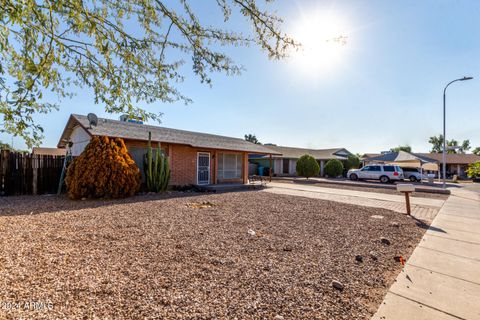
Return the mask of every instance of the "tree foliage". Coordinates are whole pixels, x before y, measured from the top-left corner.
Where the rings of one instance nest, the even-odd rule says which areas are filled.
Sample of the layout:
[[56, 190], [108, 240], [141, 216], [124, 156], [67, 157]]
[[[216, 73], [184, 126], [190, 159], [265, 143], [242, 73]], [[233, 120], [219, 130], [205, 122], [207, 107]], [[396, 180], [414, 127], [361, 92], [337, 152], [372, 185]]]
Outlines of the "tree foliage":
[[476, 162], [474, 163], [469, 165], [469, 166], [466, 171], [467, 175], [472, 178], [480, 178], [480, 162]]
[[310, 177], [318, 175], [320, 170], [319, 164], [313, 156], [306, 154], [299, 158], [296, 164], [296, 172], [298, 176], [306, 177], [307, 179]]
[[[196, 10], [205, 3], [183, 0], [170, 2], [159, 0], [131, 0], [127, 1], [89, 0], [36, 1], [32, 0], [0, 0], [0, 115], [4, 119], [0, 130], [22, 137], [30, 147], [41, 140], [43, 128], [32, 119], [35, 114], [50, 112], [59, 106], [43, 98], [46, 91], [51, 91], [61, 99], [72, 96], [71, 86], [85, 87], [93, 91], [95, 103], [104, 105], [107, 112], [127, 114], [145, 119], [158, 119], [161, 114], [146, 111], [136, 105], [142, 103], [183, 101], [187, 104], [191, 100], [178, 90], [178, 84], [185, 78], [181, 68], [186, 59], [191, 60], [191, 67], [202, 83], [211, 84], [211, 72], [221, 72], [236, 75], [243, 69], [221, 50], [226, 46], [257, 45], [266, 51], [270, 58], [277, 59], [284, 57], [288, 49], [298, 45], [280, 30], [281, 19], [265, 8], [272, 0], [218, 0], [212, 4], [223, 19], [225, 28], [208, 25], [201, 22]], [[253, 27], [250, 33], [241, 33], [228, 30], [228, 24], [234, 15], [243, 16]]]
[[348, 156], [346, 161], [345, 164], [345, 170], [355, 169], [359, 168], [361, 163], [360, 158], [356, 155], [352, 154]]
[[5, 143], [1, 141], [0, 142], [0, 150], [8, 150], [12, 152], [22, 152], [27, 153], [30, 151], [19, 149], [13, 148], [12, 145], [8, 144], [9, 143]]
[[[447, 153], [453, 154], [458, 153], [465, 153], [471, 148], [469, 139], [465, 140], [460, 144], [457, 140], [453, 139], [449, 140], [448, 139], [446, 143], [447, 147]], [[433, 145], [432, 146], [431, 152], [435, 153], [439, 153], [443, 152], [443, 145], [444, 139], [442, 134], [437, 135], [439, 136], [433, 136], [429, 138], [429, 143]], [[449, 147], [457, 147], [457, 146], [461, 148], [459, 149], [449, 149]]]
[[255, 134], [245, 134], [244, 136], [246, 141], [253, 142], [251, 143], [257, 144], [261, 144], [258, 140]]
[[476, 147], [472, 152], [473, 154], [480, 155], [480, 147]]
[[0, 150], [13, 150], [11, 146], [12, 145], [7, 144], [9, 143], [3, 143], [1, 140], [0, 143]]
[[331, 159], [329, 160], [328, 160], [324, 167], [325, 173], [328, 177], [329, 177], [335, 178], [343, 174], [344, 168], [344, 167], [341, 161], [336, 159]]
[[122, 139], [119, 138], [113, 139], [106, 137], [99, 137], [95, 136], [86, 147], [82, 154], [73, 160], [69, 166], [67, 172], [66, 180], [65, 180], [69, 197], [73, 199], [90, 198], [120, 198], [132, 196], [138, 191], [140, 187], [141, 177], [139, 169], [129, 154]]
[[407, 145], [400, 145], [400, 146], [393, 148], [390, 149], [391, 152], [396, 152], [403, 151], [411, 153], [412, 151], [412, 150], [411, 146]]

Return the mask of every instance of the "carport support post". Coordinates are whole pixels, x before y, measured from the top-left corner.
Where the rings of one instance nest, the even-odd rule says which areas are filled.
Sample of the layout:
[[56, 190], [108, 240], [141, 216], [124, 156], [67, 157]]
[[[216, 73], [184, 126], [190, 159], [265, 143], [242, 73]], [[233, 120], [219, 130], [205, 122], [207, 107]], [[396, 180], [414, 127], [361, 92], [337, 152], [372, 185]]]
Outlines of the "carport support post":
[[272, 158], [272, 154], [270, 154], [269, 157], [269, 179], [270, 183], [272, 179], [272, 164], [273, 166]]

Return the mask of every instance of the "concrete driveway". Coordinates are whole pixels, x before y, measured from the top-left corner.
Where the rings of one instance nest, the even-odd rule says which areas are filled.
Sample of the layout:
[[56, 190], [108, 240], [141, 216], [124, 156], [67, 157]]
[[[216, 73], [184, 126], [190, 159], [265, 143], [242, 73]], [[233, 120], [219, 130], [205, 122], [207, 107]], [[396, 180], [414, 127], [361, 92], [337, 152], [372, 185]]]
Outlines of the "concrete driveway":
[[[270, 182], [264, 192], [268, 192], [319, 199], [370, 207], [375, 207], [388, 209], [400, 213], [406, 213], [405, 198], [403, 195], [398, 195], [382, 193], [360, 191], [334, 188], [327, 188], [316, 185], [304, 185]], [[411, 197], [412, 211], [412, 216], [430, 222], [432, 221], [445, 201], [437, 199]]]

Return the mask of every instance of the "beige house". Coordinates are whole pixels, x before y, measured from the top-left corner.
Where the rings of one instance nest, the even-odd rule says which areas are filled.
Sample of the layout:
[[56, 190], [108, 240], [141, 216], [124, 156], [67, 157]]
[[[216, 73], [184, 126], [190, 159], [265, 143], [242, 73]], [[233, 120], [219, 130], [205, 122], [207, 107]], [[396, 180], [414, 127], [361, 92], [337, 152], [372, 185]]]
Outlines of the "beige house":
[[[467, 178], [466, 171], [469, 165], [480, 161], [480, 156], [473, 154], [450, 154], [446, 153], [446, 165], [447, 177], [451, 177], [455, 175], [462, 178]], [[419, 153], [417, 154], [423, 156], [437, 160], [441, 165], [442, 161], [442, 153]]]
[[[264, 145], [279, 154], [277, 155], [272, 155], [273, 161], [273, 174], [277, 176], [296, 176], [296, 164], [298, 159], [303, 155], [308, 154], [314, 157], [320, 165], [320, 176], [324, 176], [324, 167], [326, 162], [331, 159], [336, 159], [341, 161], [345, 161], [351, 153], [344, 148], [320, 149], [311, 149], [280, 146], [268, 145]], [[250, 163], [255, 163], [262, 165], [268, 166], [268, 163], [265, 161], [267, 157], [266, 156], [260, 157], [252, 155], [249, 159]]]

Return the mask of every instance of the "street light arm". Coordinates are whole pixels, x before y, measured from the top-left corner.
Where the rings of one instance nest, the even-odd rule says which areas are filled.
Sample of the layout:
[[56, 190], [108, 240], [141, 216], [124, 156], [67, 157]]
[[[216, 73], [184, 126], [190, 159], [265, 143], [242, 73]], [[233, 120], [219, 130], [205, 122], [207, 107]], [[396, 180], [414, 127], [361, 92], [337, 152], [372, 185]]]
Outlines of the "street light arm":
[[453, 83], [458, 81], [462, 81], [464, 79], [462, 78], [458, 79], [452, 81], [448, 83], [444, 89], [444, 96], [446, 93], [446, 91], [449, 86]]
[[455, 82], [460, 81], [472, 80], [474, 78], [469, 76], [467, 76], [469, 77], [465, 76], [463, 78], [459, 78], [452, 81], [448, 83], [444, 89], [444, 97], [446, 93], [446, 90], [451, 84]]

